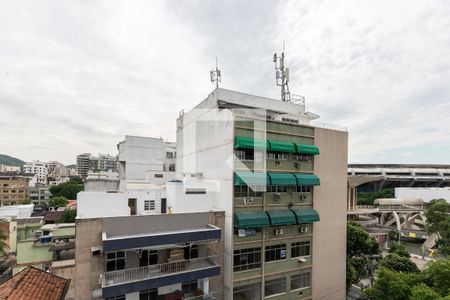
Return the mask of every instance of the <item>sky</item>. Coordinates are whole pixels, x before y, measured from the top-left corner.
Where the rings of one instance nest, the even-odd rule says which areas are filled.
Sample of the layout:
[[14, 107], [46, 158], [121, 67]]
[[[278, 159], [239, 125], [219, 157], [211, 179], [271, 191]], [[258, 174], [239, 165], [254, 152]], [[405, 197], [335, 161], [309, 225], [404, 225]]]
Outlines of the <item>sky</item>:
[[214, 90], [208, 75], [218, 56], [222, 76], [221, 87], [268, 97], [279, 98], [280, 89], [275, 84], [273, 53], [281, 53], [285, 42], [286, 65], [290, 68], [290, 88], [293, 93], [305, 96], [307, 109], [321, 116], [318, 121], [347, 127], [349, 132], [349, 163], [450, 163], [450, 17], [450, 1], [363, 1], [270, 1], [144, 1], [87, 0], [69, 1], [48, 0], [14, 1], [0, 0], [0, 152], [25, 160], [57, 160], [67, 164], [74, 163], [76, 155], [84, 152], [117, 154], [116, 144], [127, 135], [159, 137], [175, 142], [177, 116], [183, 110], [189, 110]]

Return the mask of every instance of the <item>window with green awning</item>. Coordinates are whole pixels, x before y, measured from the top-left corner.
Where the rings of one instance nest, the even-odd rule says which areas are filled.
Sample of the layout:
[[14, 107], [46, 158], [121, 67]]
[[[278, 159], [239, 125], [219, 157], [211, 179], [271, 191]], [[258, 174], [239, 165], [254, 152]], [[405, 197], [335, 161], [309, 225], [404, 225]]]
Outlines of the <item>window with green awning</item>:
[[317, 211], [313, 209], [292, 209], [293, 212], [296, 218], [297, 225], [298, 224], [302, 224], [316, 222], [316, 221], [320, 221], [320, 217]]
[[270, 223], [272, 226], [287, 225], [296, 224], [296, 219], [294, 213], [290, 210], [268, 210], [270, 211], [266, 211], [266, 212], [269, 217]]
[[320, 180], [316, 175], [312, 174], [302, 174], [296, 173], [295, 176], [297, 179], [297, 185], [302, 186], [319, 186], [320, 184]]
[[295, 176], [291, 173], [268, 173], [270, 179], [271, 185], [291, 186], [295, 186], [297, 185], [297, 181]]
[[268, 149], [269, 151], [280, 152], [294, 153], [296, 152], [296, 148], [294, 144], [289, 142], [285, 142], [279, 141], [268, 140], [269, 147]]
[[269, 185], [270, 182], [267, 173], [263, 172], [235, 172], [234, 179], [234, 185]]
[[238, 212], [234, 213], [234, 227], [237, 228], [260, 228], [265, 226], [269, 226], [270, 224], [268, 215], [264, 212], [260, 211], [262, 212]]
[[235, 142], [234, 146], [235, 148], [248, 149], [267, 149], [268, 147], [268, 142], [265, 140], [254, 139], [249, 137], [245, 137], [237, 136], [235, 138]]
[[314, 145], [298, 144], [294, 144], [296, 149], [296, 153], [303, 154], [312, 155], [316, 155], [320, 154], [320, 151], [318, 147]]

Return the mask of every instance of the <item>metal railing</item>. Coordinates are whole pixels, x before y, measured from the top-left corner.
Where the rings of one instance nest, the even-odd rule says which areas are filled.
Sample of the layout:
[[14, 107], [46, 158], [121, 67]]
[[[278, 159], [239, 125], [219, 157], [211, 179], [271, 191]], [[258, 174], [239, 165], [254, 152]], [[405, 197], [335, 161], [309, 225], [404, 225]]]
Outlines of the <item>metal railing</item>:
[[157, 277], [167, 276], [175, 273], [192, 271], [211, 267], [219, 265], [215, 262], [215, 258], [219, 255], [209, 251], [208, 256], [187, 260], [182, 260], [135, 268], [106, 272], [102, 275], [102, 287], [109, 286], [118, 284], [149, 279]]

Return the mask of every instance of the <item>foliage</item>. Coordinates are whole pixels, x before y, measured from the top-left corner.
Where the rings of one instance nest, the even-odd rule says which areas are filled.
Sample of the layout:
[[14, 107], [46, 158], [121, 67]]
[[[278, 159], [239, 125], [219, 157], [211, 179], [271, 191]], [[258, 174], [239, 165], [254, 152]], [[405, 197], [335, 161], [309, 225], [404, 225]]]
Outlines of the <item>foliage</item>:
[[26, 163], [25, 162], [21, 160], [11, 156], [3, 154], [0, 154], [0, 164], [4, 164], [10, 166], [17, 166], [24, 167], [22, 166]]
[[22, 205], [26, 205], [31, 204], [31, 200], [29, 198], [25, 198], [21, 203]]
[[412, 287], [420, 283], [421, 279], [420, 274], [414, 273], [403, 273], [395, 272], [391, 270], [384, 268], [380, 268], [378, 272], [378, 278], [375, 282], [373, 287], [364, 290], [363, 294], [373, 300], [409, 300], [412, 292]]
[[[2, 227], [0, 226], [0, 256], [4, 254], [5, 254], [5, 249], [7, 246], [7, 244], [5, 242], [6, 237], [5, 237]], [[3, 224], [4, 221], [0, 221], [0, 225], [2, 224]]]
[[347, 259], [348, 263], [354, 268], [357, 273], [358, 279], [361, 278], [367, 277], [369, 275], [368, 270], [368, 265], [371, 263], [369, 259], [364, 257], [353, 257]]
[[393, 242], [395, 242], [399, 241], [400, 235], [399, 231], [395, 229], [391, 229], [388, 233], [389, 240]]
[[410, 256], [410, 254], [407, 248], [402, 244], [396, 243], [392, 243], [390, 246], [389, 253], [400, 255], [398, 256], [409, 258]]
[[76, 210], [65, 210], [63, 215], [61, 219], [57, 221], [59, 222], [57, 223], [74, 223], [76, 218], [77, 212]]
[[58, 197], [52, 197], [49, 202], [49, 207], [59, 208], [60, 207], [64, 207], [66, 206], [68, 202], [66, 198], [61, 196], [56, 196]]
[[359, 278], [358, 275], [358, 273], [351, 263], [349, 259], [347, 259], [346, 274], [346, 285], [347, 289], [349, 289], [353, 283], [357, 283]]
[[373, 192], [359, 193], [358, 194], [358, 205], [373, 205], [375, 199], [380, 198], [393, 198], [394, 196], [394, 189], [381, 189], [383, 190]]
[[70, 182], [78, 184], [84, 184], [82, 178], [78, 176], [73, 176], [75, 177], [71, 177], [69, 181]]
[[446, 255], [450, 255], [450, 203], [448, 203], [443, 199], [436, 199], [431, 201], [429, 206], [425, 213], [426, 219], [427, 220], [426, 227], [428, 234], [434, 233], [438, 234], [439, 238], [437, 242], [438, 248]]
[[372, 237], [370, 237], [366, 230], [360, 225], [352, 222], [347, 223], [347, 257], [361, 256], [365, 255], [378, 254], [379, 250], [377, 241]]
[[424, 277], [424, 281], [428, 286], [432, 288], [442, 296], [450, 295], [450, 259], [442, 259], [444, 260], [439, 260], [429, 263], [426, 269], [422, 272]]
[[72, 178], [67, 182], [59, 184], [55, 186], [50, 187], [50, 191], [53, 197], [60, 196], [64, 197], [67, 199], [71, 199], [75, 200], [78, 192], [82, 191], [84, 190], [84, 186], [82, 183], [81, 179], [79, 177], [76, 177]]
[[434, 300], [439, 299], [440, 296], [433, 289], [422, 283], [418, 285], [413, 287], [411, 291], [411, 295], [410, 300]]
[[417, 273], [420, 271], [415, 263], [411, 261], [408, 257], [402, 257], [395, 253], [391, 253], [393, 254], [389, 254], [381, 260], [379, 265], [382, 267], [389, 269], [393, 271], [405, 273]]

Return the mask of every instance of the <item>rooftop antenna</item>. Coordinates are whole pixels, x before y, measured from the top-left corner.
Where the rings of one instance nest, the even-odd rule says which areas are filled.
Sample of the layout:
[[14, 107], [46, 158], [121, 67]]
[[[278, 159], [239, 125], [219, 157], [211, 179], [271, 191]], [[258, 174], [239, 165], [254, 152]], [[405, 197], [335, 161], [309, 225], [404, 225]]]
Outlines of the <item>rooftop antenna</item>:
[[219, 70], [218, 65], [218, 59], [216, 56], [216, 64], [215, 69], [213, 68], [210, 72], [210, 77], [211, 83], [215, 83], [215, 87], [218, 88], [219, 86], [219, 82], [221, 82], [221, 70]]
[[284, 63], [285, 53], [284, 55], [285, 47], [285, 43], [283, 40], [283, 51], [280, 57], [276, 52], [273, 56], [273, 62], [275, 63], [276, 79], [276, 84], [281, 87], [281, 100], [291, 102], [291, 96], [288, 83], [289, 83], [289, 68], [285, 68]]

